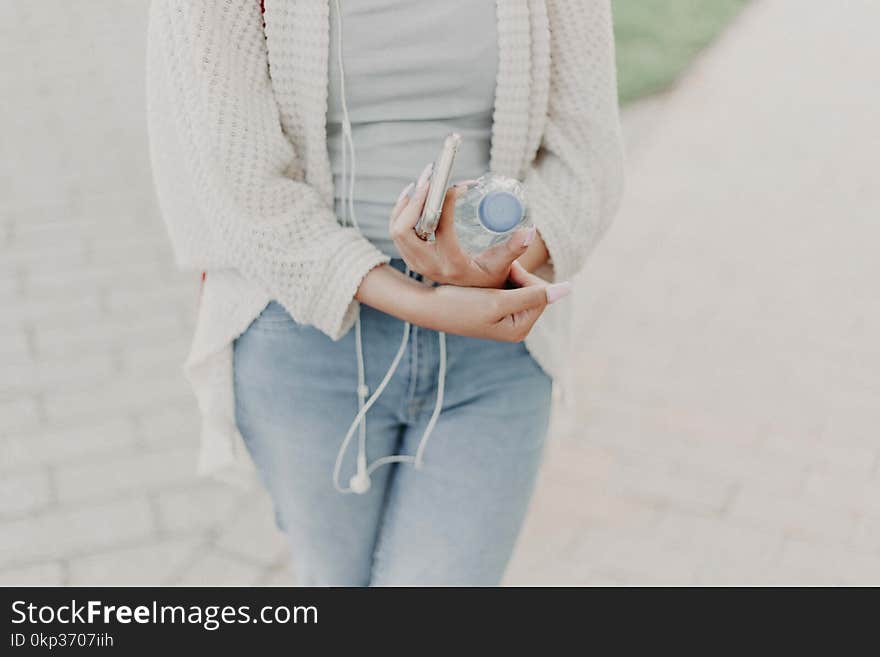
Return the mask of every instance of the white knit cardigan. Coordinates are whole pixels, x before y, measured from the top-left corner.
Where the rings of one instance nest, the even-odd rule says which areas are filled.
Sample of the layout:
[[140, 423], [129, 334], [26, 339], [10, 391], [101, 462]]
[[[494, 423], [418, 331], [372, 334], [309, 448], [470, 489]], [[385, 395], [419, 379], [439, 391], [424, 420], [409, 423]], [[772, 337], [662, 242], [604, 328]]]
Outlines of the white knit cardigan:
[[[151, 9], [148, 48], [148, 118], [155, 185], [179, 266], [205, 273], [194, 340], [185, 368], [196, 394], [203, 421], [199, 472], [229, 479], [249, 478], [252, 469], [235, 422], [232, 345], [271, 299], [280, 302], [296, 321], [314, 326], [336, 341], [350, 329], [356, 314], [355, 292], [366, 273], [388, 259], [353, 228], [340, 226], [333, 211], [333, 186], [325, 129], [328, 92], [329, 0], [265, 0], [263, 16], [259, 0], [154, 0]], [[549, 251], [556, 280], [568, 280], [577, 273], [615, 214], [622, 191], [623, 166], [609, 0], [497, 0], [499, 59], [490, 160], [492, 171], [524, 180], [531, 215]], [[556, 379], [563, 377], [570, 336], [570, 303], [549, 307], [525, 343], [541, 366]]]

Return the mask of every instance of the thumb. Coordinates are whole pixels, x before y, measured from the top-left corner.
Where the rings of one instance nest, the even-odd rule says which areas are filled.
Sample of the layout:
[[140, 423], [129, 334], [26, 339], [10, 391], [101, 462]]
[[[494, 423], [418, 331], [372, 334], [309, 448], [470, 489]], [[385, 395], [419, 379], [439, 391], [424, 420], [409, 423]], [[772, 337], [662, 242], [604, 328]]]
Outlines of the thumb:
[[542, 308], [548, 304], [547, 285], [535, 285], [516, 289], [499, 291], [500, 301], [497, 308], [498, 320], [509, 315], [515, 315], [527, 310]]
[[516, 289], [503, 291], [501, 309], [508, 314], [513, 314], [527, 309], [542, 308], [568, 296], [572, 290], [572, 284], [568, 281], [550, 284], [543, 279], [530, 273], [517, 262], [514, 262], [511, 267], [511, 280], [520, 287]]
[[540, 277], [530, 272], [517, 260], [510, 264], [509, 280], [519, 287], [525, 287], [535, 285], [546, 285], [547, 281]]
[[573, 289], [572, 283], [568, 281], [549, 283], [544, 279], [534, 274], [529, 272], [517, 261], [512, 263], [509, 277], [512, 282], [522, 288], [532, 288], [537, 287], [546, 290], [547, 303], [551, 304], [569, 295]]
[[534, 227], [527, 229], [521, 229], [513, 232], [508, 240], [487, 249], [474, 259], [487, 271], [505, 271], [510, 268], [511, 264], [526, 251], [536, 235], [536, 229]]

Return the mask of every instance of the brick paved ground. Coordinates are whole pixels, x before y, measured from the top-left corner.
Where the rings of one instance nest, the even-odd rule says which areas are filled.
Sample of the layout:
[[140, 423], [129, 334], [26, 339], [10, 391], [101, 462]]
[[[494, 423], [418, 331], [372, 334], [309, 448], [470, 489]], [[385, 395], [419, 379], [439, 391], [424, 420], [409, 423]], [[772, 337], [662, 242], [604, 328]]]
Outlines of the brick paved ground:
[[[875, 1], [757, 0], [674, 92], [626, 112], [631, 156], [627, 203], [616, 227], [585, 273], [580, 297], [579, 393], [576, 417], [557, 424], [536, 498], [507, 580], [510, 584], [744, 583], [880, 583], [880, 351], [873, 336], [880, 334], [878, 155], [876, 60], [880, 6]], [[83, 2], [0, 3], [0, 125], [0, 363], [0, 583], [90, 584], [287, 583], [292, 581], [265, 495], [198, 481], [192, 471], [197, 428], [191, 396], [179, 370], [192, 323], [193, 282], [174, 270], [153, 197], [145, 148], [142, 65], [146, 4], [140, 0], [94, 0]]]

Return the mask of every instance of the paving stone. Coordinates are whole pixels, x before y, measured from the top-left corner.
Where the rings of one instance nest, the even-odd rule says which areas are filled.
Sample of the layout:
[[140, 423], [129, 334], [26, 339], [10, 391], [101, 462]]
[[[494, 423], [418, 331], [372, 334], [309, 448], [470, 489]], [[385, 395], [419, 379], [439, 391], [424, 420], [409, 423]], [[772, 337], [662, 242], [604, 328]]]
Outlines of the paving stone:
[[60, 563], [55, 561], [15, 568], [0, 571], [0, 586], [4, 587], [21, 586], [60, 586], [65, 585], [64, 569]]
[[278, 568], [268, 571], [260, 582], [260, 585], [270, 587], [291, 587], [296, 586], [296, 577], [291, 567], [288, 565], [282, 568]]
[[101, 354], [124, 345], [150, 344], [154, 341], [179, 341], [183, 336], [183, 327], [175, 315], [159, 314], [144, 318], [106, 318], [99, 316], [92, 317], [81, 325], [72, 326], [38, 326], [34, 332], [35, 349], [38, 358], [55, 360], [70, 359], [73, 353], [77, 359], [86, 355]]
[[209, 531], [213, 534], [220, 534], [233, 518], [232, 513], [241, 506], [245, 496], [239, 489], [221, 483], [199, 482], [181, 490], [165, 491], [160, 490], [156, 496], [156, 503], [159, 515], [159, 523], [162, 531], [174, 535]]
[[144, 499], [134, 498], [126, 500], [78, 507], [65, 508], [46, 513], [33, 515], [23, 519], [0, 523], [0, 566], [17, 563], [27, 564], [40, 560], [67, 557], [98, 549], [149, 538], [154, 532], [153, 520], [148, 505]]
[[91, 419], [99, 421], [108, 414], [124, 412], [132, 413], [156, 410], [168, 405], [177, 405], [194, 397], [181, 372], [160, 372], [148, 377], [139, 377], [135, 375], [121, 376], [78, 389], [47, 393], [44, 399], [49, 426], [62, 426]]
[[0, 395], [0, 436], [14, 435], [35, 429], [41, 425], [41, 418], [40, 407], [35, 397], [17, 395], [9, 399], [5, 399]]
[[855, 529], [857, 514], [853, 511], [845, 512], [821, 501], [811, 501], [800, 498], [783, 498], [775, 494], [747, 489], [740, 492], [732, 503], [728, 517], [738, 522], [769, 530], [783, 530], [786, 535], [803, 539], [828, 540], [843, 542], [851, 540]]
[[857, 520], [853, 543], [854, 547], [863, 552], [872, 552], [880, 554], [880, 516], [874, 515], [872, 516], [862, 516]]
[[118, 372], [114, 356], [110, 351], [67, 359], [41, 359], [32, 363], [8, 366], [0, 370], [0, 394], [16, 394], [39, 393], [69, 390], [81, 386], [110, 380]]
[[735, 483], [732, 479], [680, 473], [644, 466], [629, 468], [622, 468], [619, 475], [610, 482], [612, 491], [627, 498], [632, 498], [643, 501], [651, 501], [688, 510], [694, 510], [707, 513], [720, 512], [728, 505], [735, 491]]
[[163, 405], [160, 409], [152, 409], [136, 414], [138, 425], [138, 433], [140, 442], [144, 444], [158, 447], [164, 445], [197, 445], [200, 432], [200, 420], [197, 407], [187, 399], [185, 403]]
[[133, 547], [104, 551], [73, 559], [69, 562], [69, 584], [75, 586], [164, 586], [197, 552], [201, 547], [200, 538], [174, 538], [151, 542], [147, 542]]
[[124, 418], [104, 418], [83, 425], [53, 430], [40, 430], [29, 433], [18, 432], [14, 435], [0, 439], [0, 471], [11, 471], [31, 468], [36, 465], [47, 464], [74, 464], [99, 458], [103, 455], [117, 453], [135, 445], [135, 434], [132, 422]]
[[48, 506], [51, 500], [51, 489], [48, 471], [34, 471], [13, 475], [0, 476], [0, 518], [15, 516], [37, 512]]
[[237, 516], [219, 528], [219, 534], [216, 544], [229, 553], [239, 555], [253, 562], [269, 566], [283, 562], [290, 549], [286, 537], [276, 526], [274, 513], [268, 496], [260, 490], [249, 496], [246, 504], [237, 512]]
[[[3, 313], [0, 317], [0, 330], [5, 335], [18, 329], [31, 329], [37, 325], [52, 326], [65, 325], [77, 325], [90, 323], [93, 319], [101, 313], [98, 291], [86, 291], [78, 294], [74, 297], [52, 300], [31, 297], [15, 301], [16, 313]], [[30, 348], [16, 347], [29, 353]], [[9, 343], [0, 349], [9, 349]]]
[[859, 512], [865, 512], [880, 516], [880, 476], [869, 480], [848, 476], [845, 469], [841, 472], [833, 474], [822, 473], [809, 476], [806, 483], [804, 496], [807, 501], [814, 501], [842, 511]]
[[211, 550], [200, 556], [180, 578], [173, 582], [175, 585], [186, 586], [253, 586], [259, 581], [266, 569], [255, 565], [244, 558], [226, 554], [216, 550]]
[[56, 467], [54, 477], [58, 497], [64, 503], [93, 499], [108, 499], [122, 493], [157, 491], [191, 482], [194, 477], [193, 471], [196, 461], [195, 451], [189, 447], [152, 452], [134, 451], [105, 459]]
[[880, 554], [870, 554], [855, 552], [838, 546], [818, 545], [814, 543], [796, 540], [786, 541], [780, 560], [780, 568], [791, 571], [794, 576], [792, 580], [807, 583], [831, 583], [842, 585], [875, 586], [880, 584]]

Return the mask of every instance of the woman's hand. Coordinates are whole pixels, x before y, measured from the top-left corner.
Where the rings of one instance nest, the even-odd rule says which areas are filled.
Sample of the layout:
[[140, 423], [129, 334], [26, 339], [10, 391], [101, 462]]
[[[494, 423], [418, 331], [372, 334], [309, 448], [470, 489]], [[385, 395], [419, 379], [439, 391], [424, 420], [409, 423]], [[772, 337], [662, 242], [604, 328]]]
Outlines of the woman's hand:
[[527, 337], [533, 326], [548, 305], [568, 295], [571, 290], [570, 282], [551, 285], [542, 279], [528, 272], [514, 261], [510, 268], [511, 280], [521, 287], [514, 289], [476, 289], [449, 285], [432, 288], [434, 298], [429, 306], [430, 312], [419, 324], [437, 330], [466, 336], [512, 342], [521, 342]]
[[500, 288], [507, 281], [512, 263], [525, 252], [534, 239], [536, 232], [534, 228], [515, 231], [506, 242], [492, 247], [477, 256], [472, 256], [462, 249], [456, 237], [454, 222], [454, 208], [458, 196], [466, 190], [468, 183], [463, 183], [450, 188], [446, 193], [440, 218], [435, 233], [435, 240], [431, 242], [420, 239], [414, 230], [423, 208], [429, 187], [428, 181], [431, 171], [430, 164], [423, 172], [414, 189], [412, 184], [403, 190], [392, 211], [389, 224], [390, 234], [400, 254], [411, 270], [436, 283], [466, 287]]
[[361, 284], [356, 297], [361, 301], [380, 310], [422, 327], [464, 336], [510, 342], [523, 341], [547, 305], [567, 296], [571, 290], [570, 283], [549, 284], [541, 278], [529, 273], [515, 261], [510, 268], [510, 280], [519, 287], [515, 289], [484, 289], [445, 285], [431, 287], [418, 282], [387, 265], [372, 270]]

